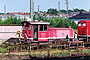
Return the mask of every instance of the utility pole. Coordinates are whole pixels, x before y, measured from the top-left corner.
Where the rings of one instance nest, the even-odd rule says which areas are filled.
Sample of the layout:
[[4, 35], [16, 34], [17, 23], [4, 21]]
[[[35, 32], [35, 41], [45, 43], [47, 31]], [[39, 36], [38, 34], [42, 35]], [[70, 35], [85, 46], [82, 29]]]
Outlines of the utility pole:
[[58, 7], [59, 17], [60, 15], [60, 1], [58, 1]]
[[73, 7], [73, 12], [72, 16], [74, 16], [74, 9]]
[[68, 3], [69, 5], [68, 0], [66, 0], [66, 4], [67, 16], [67, 20], [68, 18]]
[[6, 14], [6, 5], [4, 5], [4, 14]]
[[73, 7], [73, 11], [74, 13], [74, 9]]
[[33, 22], [34, 10], [34, 4], [33, 0], [30, 0], [30, 17]]
[[60, 11], [60, 0], [58, 3], [58, 11]]
[[38, 17], [39, 19], [39, 15], [40, 9], [39, 11], [40, 6], [38, 4]]
[[38, 4], [38, 12], [39, 14], [39, 10], [40, 6]]

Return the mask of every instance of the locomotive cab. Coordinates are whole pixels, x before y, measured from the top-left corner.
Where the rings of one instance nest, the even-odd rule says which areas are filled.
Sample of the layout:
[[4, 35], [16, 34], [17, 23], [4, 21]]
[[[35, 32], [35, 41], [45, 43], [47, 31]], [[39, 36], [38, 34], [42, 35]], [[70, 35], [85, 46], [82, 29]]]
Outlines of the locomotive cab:
[[82, 20], [78, 22], [78, 36], [79, 40], [87, 40], [88, 42], [88, 37], [90, 40], [90, 25], [89, 27], [90, 23], [90, 20]]
[[78, 35], [86, 35], [87, 33], [87, 21], [82, 21], [78, 22]]
[[23, 31], [22, 36], [26, 39], [30, 39], [32, 41], [48, 41], [48, 27], [49, 23], [47, 22], [41, 22], [35, 21], [37, 22], [31, 22], [23, 21], [22, 23], [23, 27]]
[[26, 39], [32, 37], [30, 36], [31, 32], [31, 26], [29, 22], [25, 21], [23, 22], [22, 23], [22, 37], [24, 37]]

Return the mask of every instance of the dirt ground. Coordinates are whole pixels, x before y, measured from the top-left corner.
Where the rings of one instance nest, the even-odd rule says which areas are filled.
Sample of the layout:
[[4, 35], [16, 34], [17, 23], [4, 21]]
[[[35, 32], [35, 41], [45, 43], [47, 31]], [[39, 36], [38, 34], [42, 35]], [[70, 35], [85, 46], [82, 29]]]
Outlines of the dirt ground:
[[[70, 57], [73, 56], [71, 57], [75, 56], [73, 57], [78, 56], [80, 56], [78, 55], [83, 56], [79, 58], [81, 59], [82, 57], [84, 59], [83, 55], [84, 56], [89, 56], [90, 59], [90, 49], [76, 50], [78, 49], [65, 50], [51, 49], [53, 50], [48, 51], [50, 50], [45, 51], [47, 50], [42, 51], [42, 50], [37, 51], [25, 52], [10, 52], [10, 54], [8, 53], [0, 53], [0, 60], [41, 60], [39, 59], [44, 60], [53, 59], [57, 59], [58, 60], [62, 57], [66, 57], [66, 56]], [[47, 59], [45, 59], [46, 56]], [[49, 54], [48, 55], [48, 53], [49, 53]], [[30, 55], [31, 55], [31, 56], [30, 57]], [[48, 59], [48, 57], [49, 57], [49, 58]], [[55, 58], [55, 57], [56, 57], [57, 58]], [[58, 57], [59, 57], [59, 58], [58, 59]], [[85, 58], [86, 60], [86, 57]], [[42, 58], [43, 58], [44, 59], [42, 59]], [[69, 58], [67, 58], [67, 59], [68, 59]], [[61, 58], [61, 60], [62, 60], [62, 59]], [[66, 60], [66, 59], [65, 58], [65, 60]]]
[[61, 58], [57, 57], [47, 58], [49, 57], [43, 58], [38, 58], [34, 57], [30, 58], [30, 56], [18, 56], [13, 55], [9, 56], [0, 56], [0, 60], [90, 60], [90, 56], [82, 56], [70, 57], [65, 57]]
[[0, 60], [26, 60], [31, 58], [28, 56], [23, 56], [13, 55], [7, 56], [9, 55], [6, 56], [2, 55], [1, 57], [0, 55]]

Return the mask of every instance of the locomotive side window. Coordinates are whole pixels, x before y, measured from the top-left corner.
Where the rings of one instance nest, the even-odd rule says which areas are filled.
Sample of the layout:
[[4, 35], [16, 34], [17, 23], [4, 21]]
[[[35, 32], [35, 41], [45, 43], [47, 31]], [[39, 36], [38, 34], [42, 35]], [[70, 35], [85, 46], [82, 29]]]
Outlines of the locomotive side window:
[[38, 30], [43, 31], [47, 31], [47, 25], [40, 25], [40, 29]]
[[47, 25], [44, 25], [44, 31], [47, 31]]
[[86, 23], [83, 23], [83, 26], [86, 26]]
[[28, 29], [29, 30], [31, 30], [31, 24]]
[[40, 25], [40, 31], [43, 31], [43, 25]]

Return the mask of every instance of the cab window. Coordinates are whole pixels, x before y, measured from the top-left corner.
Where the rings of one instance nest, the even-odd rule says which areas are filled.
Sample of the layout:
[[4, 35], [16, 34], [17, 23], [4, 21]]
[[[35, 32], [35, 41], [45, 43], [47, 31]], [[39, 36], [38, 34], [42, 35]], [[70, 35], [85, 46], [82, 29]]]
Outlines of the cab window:
[[44, 31], [47, 31], [47, 25], [44, 25]]
[[40, 25], [40, 31], [43, 31], [43, 25]]
[[28, 29], [29, 30], [31, 30], [31, 24]]
[[43, 31], [47, 31], [47, 25], [40, 25], [40, 29], [38, 30]]
[[86, 23], [83, 23], [83, 26], [86, 26]]
[[78, 23], [78, 26], [81, 26], [81, 23]]

